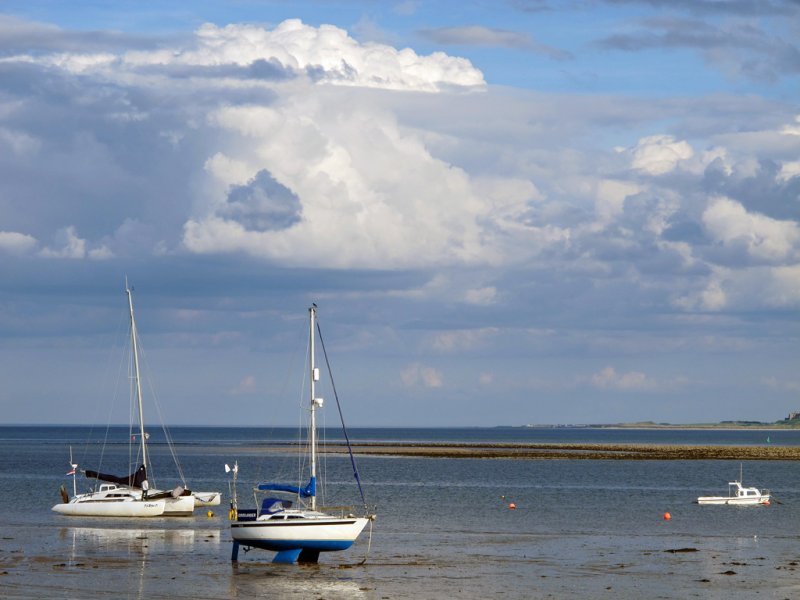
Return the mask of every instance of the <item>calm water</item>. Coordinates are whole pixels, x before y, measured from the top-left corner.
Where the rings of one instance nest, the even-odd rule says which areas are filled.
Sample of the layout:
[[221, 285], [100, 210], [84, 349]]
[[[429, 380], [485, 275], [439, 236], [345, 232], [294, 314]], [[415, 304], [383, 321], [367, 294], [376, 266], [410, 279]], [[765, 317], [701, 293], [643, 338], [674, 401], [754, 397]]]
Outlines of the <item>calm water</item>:
[[[351, 440], [363, 442], [438, 442], [487, 443], [491, 442], [526, 443], [635, 443], [725, 445], [766, 445], [768, 437], [771, 445], [800, 445], [800, 430], [765, 431], [761, 430], [691, 430], [576, 428], [521, 428], [355, 428], [347, 430]], [[107, 433], [106, 428], [67, 426], [0, 426], [0, 444], [17, 441], [46, 444], [82, 446], [89, 442], [93, 444], [106, 442], [127, 444], [127, 427], [112, 427]], [[297, 428], [175, 427], [169, 430], [173, 441], [181, 445], [205, 445], [237, 447], [297, 440]], [[321, 429], [321, 434], [331, 440], [343, 440], [341, 429], [337, 428]], [[150, 432], [152, 444], [165, 443], [164, 432], [157, 429]]]
[[[143, 597], [173, 581], [184, 585], [169, 592], [177, 597], [233, 597], [265, 597], [276, 592], [283, 596], [339, 598], [452, 597], [485, 597], [499, 593], [512, 598], [543, 597], [736, 597], [737, 592], [759, 590], [762, 597], [791, 597], [800, 551], [800, 464], [786, 461], [745, 461], [744, 483], [771, 489], [778, 502], [769, 507], [701, 507], [691, 502], [699, 495], [727, 493], [727, 482], [739, 477], [740, 462], [731, 461], [490, 460], [358, 457], [358, 465], [368, 503], [377, 505], [378, 517], [372, 538], [365, 534], [349, 552], [325, 555], [319, 567], [272, 567], [269, 553], [249, 552], [234, 570], [229, 563], [230, 543], [224, 504], [210, 518], [200, 511], [190, 519], [149, 519], [143, 522], [67, 518], [51, 512], [60, 485], [72, 486], [68, 471], [69, 446], [81, 467], [94, 468], [103, 448], [103, 470], [123, 472], [127, 466], [127, 428], [108, 432], [110, 444], [100, 444], [107, 432], [75, 427], [0, 427], [0, 525], [6, 583], [15, 574], [9, 557], [27, 555], [53, 558], [44, 565], [43, 590], [77, 588], [86, 569], [111, 569], [131, 586], [126, 597]], [[240, 504], [247, 505], [251, 486], [264, 479], [296, 480], [297, 459], [288, 455], [263, 454], [263, 444], [294, 439], [294, 429], [174, 428], [171, 432], [185, 477], [194, 490], [223, 490], [227, 504], [229, 480], [223, 465], [239, 461]], [[800, 444], [800, 432], [600, 430], [594, 429], [353, 429], [350, 439], [375, 441], [610, 442], [753, 445], [766, 443], [786, 445]], [[358, 496], [347, 457], [327, 457], [326, 503], [352, 503]], [[158, 486], [179, 484], [168, 448], [154, 434], [151, 446]], [[369, 551], [367, 566], [357, 566]], [[692, 552], [667, 552], [688, 547]], [[80, 491], [89, 485], [79, 479]]]

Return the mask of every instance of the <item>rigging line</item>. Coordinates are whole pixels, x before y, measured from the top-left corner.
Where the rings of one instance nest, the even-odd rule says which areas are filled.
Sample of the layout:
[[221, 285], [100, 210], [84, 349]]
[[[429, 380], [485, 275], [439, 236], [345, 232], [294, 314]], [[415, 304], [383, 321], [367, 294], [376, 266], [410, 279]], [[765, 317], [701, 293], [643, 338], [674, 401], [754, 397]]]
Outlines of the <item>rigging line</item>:
[[[116, 373], [116, 381], [113, 387], [113, 402], [104, 401], [107, 407], [106, 426], [100, 457], [100, 463], [97, 467], [98, 471], [102, 470], [102, 464], [110, 426], [111, 422], [111, 416], [118, 397], [119, 383], [123, 366], [124, 364], [125, 354], [124, 352], [119, 355], [119, 363]], [[118, 344], [124, 325], [126, 315], [120, 310], [120, 315], [112, 342], [111, 349], [107, 355], [102, 379], [104, 383], [99, 387], [98, 391], [102, 398], [106, 389], [106, 385], [109, 385], [110, 369], [112, 362], [112, 357], [117, 356], [115, 350], [119, 347]], [[79, 459], [78, 464], [84, 464], [88, 458], [89, 454], [89, 446], [92, 440], [95, 429], [95, 426], [99, 424], [98, 419], [99, 407], [96, 403], [95, 408], [94, 417], [91, 422], [81, 458]]]
[[[276, 400], [280, 402], [289, 397], [290, 381], [294, 387], [296, 368], [303, 345], [302, 341], [296, 341], [289, 354], [289, 361], [281, 371], [282, 375], [279, 385], [272, 391], [267, 390], [263, 395], [263, 402], [258, 403], [260, 407], [270, 407]], [[274, 423], [274, 410], [268, 410], [258, 413], [263, 417], [260, 421], [273, 424], [269, 428], [265, 426], [261, 439], [268, 446], [276, 446], [276, 429], [293, 429], [289, 426], [276, 427]], [[274, 480], [275, 474], [268, 474], [268, 466], [272, 467], [269, 461], [259, 461], [259, 466], [255, 476], [260, 481]], [[287, 462], [287, 464], [292, 464], [291, 470], [282, 464], [280, 473], [282, 478], [284, 473], [288, 473], [284, 480], [291, 481], [293, 476], [293, 463]], [[298, 422], [298, 440], [300, 440], [299, 432], [302, 428], [302, 411], [295, 413], [300, 415]], [[297, 337], [297, 340], [307, 339], [307, 336]], [[279, 445], [285, 445], [285, 440], [281, 439]], [[302, 399], [302, 389], [299, 397]], [[285, 433], [280, 434], [285, 437]]]
[[[318, 455], [319, 466], [318, 489], [318, 495], [321, 505], [324, 506], [326, 502], [327, 482], [328, 465], [327, 464], [328, 452], [323, 452]], [[327, 431], [326, 412], [321, 410], [319, 419], [322, 421], [322, 426], [318, 428], [318, 443], [320, 447], [327, 448]]]
[[[112, 415], [119, 399], [121, 382], [128, 357], [127, 351], [123, 345], [123, 350], [119, 356], [119, 363], [117, 369], [116, 380], [114, 386], [112, 401], [108, 403], [108, 409], [106, 419], [106, 425], [98, 464], [96, 468], [98, 471], [102, 471], [110, 432]], [[125, 318], [125, 315], [121, 313], [120, 319], [112, 348], [117, 348], [117, 342], [120, 336]], [[94, 425], [91, 425], [84, 453], [84, 459], [88, 454], [88, 444], [90, 443], [94, 430]], [[99, 485], [99, 480], [95, 480], [91, 487], [95, 492]], [[111, 360], [109, 356], [108, 363]]]
[[187, 486], [183, 470], [175, 450], [174, 442], [170, 432], [165, 422], [161, 409], [160, 403], [149, 374], [151, 372], [145, 351], [141, 343], [141, 337], [138, 338], [140, 354], [144, 364], [148, 388], [154, 405], [169, 449], [183, 486], [184, 488]]
[[317, 321], [317, 329], [321, 346], [322, 346], [323, 354], [331, 383], [332, 389], [341, 421], [343, 431], [346, 441], [355, 479], [360, 493], [365, 510], [367, 505], [365, 498], [354, 456], [346, 426], [344, 421], [343, 414], [336, 389], [330, 364], [318, 320]]

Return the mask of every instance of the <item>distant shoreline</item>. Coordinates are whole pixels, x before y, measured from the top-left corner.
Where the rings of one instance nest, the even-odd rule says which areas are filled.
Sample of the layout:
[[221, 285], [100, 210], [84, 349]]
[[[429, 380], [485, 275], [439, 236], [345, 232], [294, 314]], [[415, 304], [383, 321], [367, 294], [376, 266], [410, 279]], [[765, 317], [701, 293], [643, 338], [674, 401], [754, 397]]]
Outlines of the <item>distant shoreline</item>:
[[498, 428], [519, 429], [630, 429], [653, 430], [740, 430], [767, 431], [800, 430], [800, 422], [796, 421], [769, 423], [739, 422], [704, 423], [694, 424], [676, 424], [645, 422], [609, 424], [561, 424], [557, 425], [535, 424], [516, 426], [498, 426]]
[[[395, 430], [399, 429], [420, 430], [451, 430], [533, 429], [629, 429], [652, 430], [734, 430], [773, 431], [800, 430], [800, 420], [772, 423], [756, 422], [726, 421], [715, 423], [678, 424], [647, 422], [617, 423], [569, 424], [484, 425], [365, 425], [349, 426], [350, 430], [377, 429]], [[21, 423], [0, 423], [0, 428], [28, 428], [32, 427], [51, 428], [85, 428], [90, 426], [85, 424]], [[228, 429], [263, 429], [263, 427], [250, 425], [166, 424], [167, 428]], [[270, 429], [296, 429], [298, 425], [275, 425]], [[124, 428], [130, 426], [124, 423], [105, 424], [104, 427]], [[338, 427], [328, 427], [333, 430]]]

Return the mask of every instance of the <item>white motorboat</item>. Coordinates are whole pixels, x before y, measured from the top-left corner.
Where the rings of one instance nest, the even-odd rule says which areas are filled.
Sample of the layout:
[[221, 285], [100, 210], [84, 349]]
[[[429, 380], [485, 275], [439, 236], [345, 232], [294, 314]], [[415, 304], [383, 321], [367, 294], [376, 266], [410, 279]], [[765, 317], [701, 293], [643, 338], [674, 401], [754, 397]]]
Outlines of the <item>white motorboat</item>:
[[138, 454], [141, 458], [141, 463], [134, 473], [124, 477], [87, 470], [83, 471], [86, 477], [104, 482], [98, 489], [78, 495], [76, 480], [78, 465], [70, 461], [72, 469], [69, 474], [73, 476], [73, 497], [69, 498], [65, 488], [61, 487], [62, 503], [55, 505], [52, 510], [61, 514], [72, 516], [152, 517], [157, 516], [191, 516], [196, 506], [208, 506], [220, 503], [219, 492], [202, 492], [197, 496], [181, 485], [170, 491], [151, 489], [148, 479], [149, 462], [147, 445], [148, 435], [145, 431], [139, 360], [138, 337], [133, 306], [132, 291], [125, 280], [130, 320], [131, 353], [133, 365], [133, 380], [135, 384], [135, 403], [138, 410], [139, 440]]
[[[364, 499], [352, 454], [353, 468], [364, 505], [358, 517], [353, 507], [340, 507], [336, 510], [317, 508], [317, 453], [316, 412], [323, 407], [323, 399], [316, 396], [316, 385], [319, 380], [319, 369], [315, 366], [316, 305], [312, 305], [309, 311], [309, 341], [310, 391], [308, 436], [310, 478], [306, 486], [269, 483], [258, 485], [254, 492], [267, 492], [271, 495], [263, 499], [258, 508], [245, 510], [238, 508], [235, 492], [231, 513], [231, 533], [233, 540], [232, 561], [238, 560], [239, 547], [264, 549], [276, 552], [273, 562], [283, 563], [302, 562], [317, 563], [320, 552], [345, 550], [351, 546], [374, 516], [369, 510]], [[291, 495], [291, 500], [272, 496], [277, 494]], [[234, 478], [239, 467], [233, 467]]]
[[697, 503], [701, 505], [770, 505], [770, 494], [769, 490], [760, 490], [754, 487], [743, 487], [740, 481], [728, 482], [729, 492], [728, 496], [702, 496], [697, 498]]
[[742, 467], [740, 464], [740, 475], [739, 479], [728, 483], [729, 489], [728, 496], [699, 496], [696, 502], [701, 505], [770, 505], [770, 494], [769, 490], [761, 490], [755, 487], [743, 487], [741, 483], [742, 479]]

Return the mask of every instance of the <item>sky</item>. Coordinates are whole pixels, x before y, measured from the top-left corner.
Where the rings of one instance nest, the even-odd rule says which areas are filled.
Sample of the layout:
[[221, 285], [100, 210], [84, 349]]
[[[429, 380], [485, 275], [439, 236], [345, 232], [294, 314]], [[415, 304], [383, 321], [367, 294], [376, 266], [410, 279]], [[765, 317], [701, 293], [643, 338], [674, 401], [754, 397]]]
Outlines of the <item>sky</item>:
[[[348, 426], [476, 426], [636, 422], [696, 423], [730, 420], [775, 421], [800, 407], [800, 4], [793, 0], [604, 0], [206, 1], [184, 2], [3, 0], [0, 11], [0, 424], [93, 424], [112, 418], [126, 323], [125, 277], [131, 282], [146, 370], [146, 392], [156, 399], [167, 424], [292, 426], [297, 420], [309, 304], [314, 302]], [[328, 394], [327, 425], [337, 422]]]

